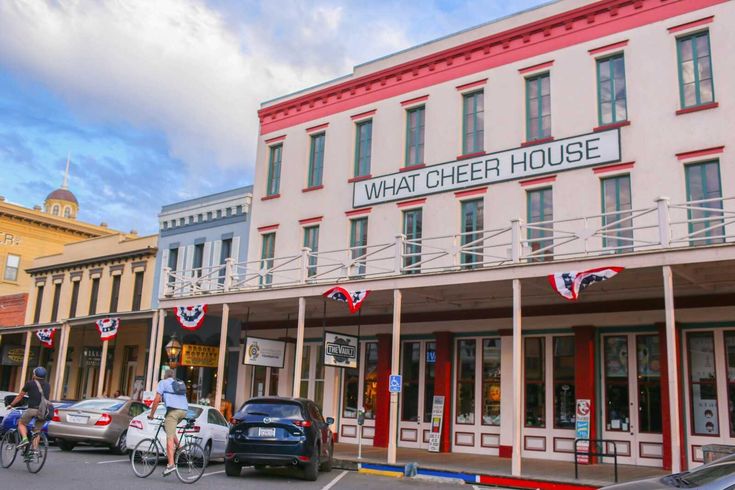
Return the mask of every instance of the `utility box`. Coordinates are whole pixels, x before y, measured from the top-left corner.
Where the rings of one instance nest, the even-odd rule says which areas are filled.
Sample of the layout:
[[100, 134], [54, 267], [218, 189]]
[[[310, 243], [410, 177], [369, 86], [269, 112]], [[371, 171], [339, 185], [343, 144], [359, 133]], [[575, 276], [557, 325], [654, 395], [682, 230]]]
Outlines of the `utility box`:
[[706, 464], [719, 459], [723, 457], [735, 454], [735, 446], [729, 445], [712, 444], [708, 445], [703, 445], [703, 459], [705, 464]]

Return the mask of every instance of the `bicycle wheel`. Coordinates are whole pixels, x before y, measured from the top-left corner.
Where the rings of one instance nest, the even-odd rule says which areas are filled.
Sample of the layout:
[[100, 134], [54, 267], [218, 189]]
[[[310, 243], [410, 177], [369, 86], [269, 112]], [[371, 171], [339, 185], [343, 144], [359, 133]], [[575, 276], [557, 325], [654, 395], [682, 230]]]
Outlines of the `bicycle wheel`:
[[13, 463], [17, 454], [18, 434], [16, 430], [10, 430], [4, 435], [0, 444], [0, 463], [3, 468], [9, 468]]
[[155, 469], [160, 459], [162, 452], [157, 441], [153, 439], [144, 439], [137, 444], [131, 454], [131, 460], [132, 468], [136, 476], [143, 478], [148, 477]]
[[[31, 439], [31, 443], [26, 447], [25, 452], [26, 457], [25, 460], [27, 468], [30, 473], [38, 473], [42, 468], [46, 462], [48, 446], [48, 441], [47, 436], [43, 433], [39, 433], [38, 435], [34, 435]], [[32, 447], [37, 440], [37, 447]]]
[[189, 484], [196, 482], [201, 478], [208, 463], [205, 451], [199, 444], [193, 443], [187, 443], [176, 452], [175, 458], [176, 472], [177, 476], [181, 482]]

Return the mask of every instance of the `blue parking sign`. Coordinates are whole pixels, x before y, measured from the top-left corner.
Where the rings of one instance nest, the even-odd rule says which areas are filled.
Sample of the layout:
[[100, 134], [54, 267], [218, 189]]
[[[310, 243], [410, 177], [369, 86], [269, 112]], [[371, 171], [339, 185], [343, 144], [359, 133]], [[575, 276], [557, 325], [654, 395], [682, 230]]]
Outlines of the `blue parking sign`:
[[402, 375], [390, 375], [389, 382], [389, 393], [400, 393], [402, 385]]

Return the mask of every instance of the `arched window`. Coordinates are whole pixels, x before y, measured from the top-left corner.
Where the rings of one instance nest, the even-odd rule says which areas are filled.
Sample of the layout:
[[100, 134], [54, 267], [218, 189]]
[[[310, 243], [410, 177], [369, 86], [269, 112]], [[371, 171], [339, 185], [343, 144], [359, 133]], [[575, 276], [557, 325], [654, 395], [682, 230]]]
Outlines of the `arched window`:
[[71, 216], [71, 208], [68, 206], [67, 205], [64, 209], [64, 217], [66, 218], [70, 218]]
[[60, 213], [60, 206], [57, 204], [52, 207], [52, 213], [54, 216], [58, 216]]

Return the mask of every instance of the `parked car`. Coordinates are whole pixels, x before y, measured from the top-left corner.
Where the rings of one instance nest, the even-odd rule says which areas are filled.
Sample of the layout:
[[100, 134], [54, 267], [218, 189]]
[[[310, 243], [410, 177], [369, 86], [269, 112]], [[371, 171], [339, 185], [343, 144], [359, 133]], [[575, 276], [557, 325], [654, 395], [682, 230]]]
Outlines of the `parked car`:
[[[188, 419], [196, 419], [194, 428], [187, 432], [201, 438], [200, 443], [207, 453], [210, 459], [224, 458], [229, 430], [229, 424], [218, 410], [212, 407], [202, 405], [190, 404], [186, 417]], [[153, 438], [158, 428], [159, 420], [148, 420], [149, 408], [143, 413], [130, 420], [127, 436], [127, 446], [130, 451], [142, 440], [148, 438]], [[162, 428], [158, 436], [165, 453], [166, 445], [166, 435]], [[164, 406], [159, 405], [154, 416], [163, 419], [166, 410]], [[186, 421], [182, 421], [179, 426], [182, 430]]]
[[6, 408], [10, 404], [17, 395], [18, 394], [14, 392], [4, 391], [0, 391], [0, 400], [4, 400], [0, 407], [0, 423], [4, 418], [10, 411]]
[[56, 409], [54, 417], [48, 428], [48, 436], [56, 441], [57, 445], [64, 451], [71, 451], [79, 443], [97, 446], [108, 446], [113, 453], [121, 454], [126, 453], [128, 449], [126, 439], [129, 424], [132, 419], [144, 412], [147, 408], [143, 403], [122, 398], [113, 399], [103, 398], [95, 398], [81, 401], [64, 408]]
[[296, 466], [302, 469], [305, 480], [316, 481], [319, 471], [331, 471], [333, 451], [333, 436], [330, 427], [335, 421], [330, 417], [324, 418], [318, 406], [312, 400], [278, 397], [252, 398], [246, 402], [235, 415], [228, 442], [225, 458], [225, 471], [228, 476], [239, 476], [243, 466], [253, 465], [257, 469], [269, 466]]
[[[26, 408], [25, 406], [19, 406], [9, 411], [0, 424], [0, 437], [9, 430], [16, 428], [19, 420]], [[56, 410], [67, 407], [75, 403], [72, 401], [51, 401]], [[41, 431], [48, 434], [48, 428], [50, 421], [46, 421], [43, 425]]]
[[639, 490], [680, 488], [708, 490], [729, 490], [735, 487], [735, 454], [717, 460], [689, 471], [665, 476], [617, 484], [606, 487], [601, 490]]

